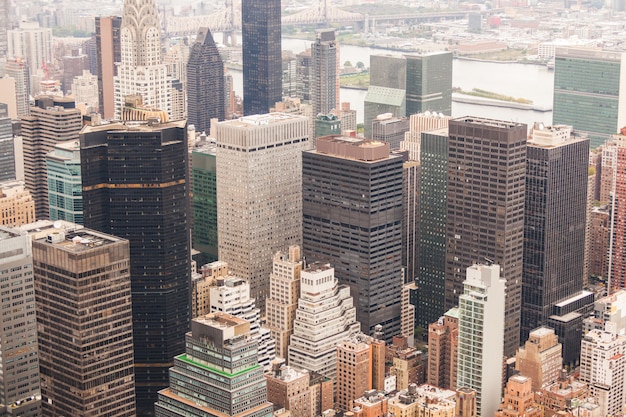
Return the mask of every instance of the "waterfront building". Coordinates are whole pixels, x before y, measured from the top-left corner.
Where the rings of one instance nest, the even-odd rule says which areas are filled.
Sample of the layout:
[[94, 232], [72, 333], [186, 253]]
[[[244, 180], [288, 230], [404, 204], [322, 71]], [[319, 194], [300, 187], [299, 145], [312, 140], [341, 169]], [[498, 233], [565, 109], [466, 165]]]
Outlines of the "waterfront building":
[[5, 66], [5, 75], [15, 80], [15, 95], [17, 116], [25, 116], [29, 114], [30, 110], [30, 95], [31, 91], [30, 84], [30, 68], [22, 57], [16, 57], [18, 58], [8, 59]]
[[[129, 241], [68, 223], [48, 222], [47, 227], [36, 224], [27, 226], [33, 233], [33, 255], [40, 363], [43, 417], [87, 415], [135, 416], [135, 393], [131, 291], [129, 268]], [[106, 320], [102, 320], [102, 312], [107, 312]]]
[[493, 415], [498, 408], [502, 386], [503, 353], [504, 339], [505, 287], [506, 281], [500, 277], [500, 265], [473, 265], [467, 269], [467, 278], [464, 284], [464, 292], [459, 298], [458, 360], [457, 375], [457, 386], [470, 388], [475, 390], [477, 394], [476, 404], [478, 415], [489, 416]]
[[624, 93], [620, 88], [626, 81], [626, 54], [621, 52], [590, 48], [557, 48], [555, 54], [554, 97], [553, 102], [553, 123], [572, 126], [577, 135], [586, 135], [590, 140], [590, 148], [596, 148], [626, 125], [626, 108], [620, 95]]
[[436, 386], [447, 389], [453, 389], [457, 386], [456, 382], [457, 366], [458, 332], [458, 328], [459, 312], [457, 307], [450, 310], [436, 322], [430, 324], [428, 330], [428, 360], [427, 383]]
[[[320, 114], [327, 115], [333, 109], [338, 108], [339, 102], [339, 79], [338, 68], [339, 50], [335, 38], [335, 29], [321, 29], [316, 31], [316, 39], [311, 46], [311, 71], [310, 86], [311, 102], [314, 118]], [[315, 137], [324, 136], [317, 131], [317, 125], [314, 134]]]
[[534, 396], [534, 389], [532, 385], [533, 380], [530, 377], [522, 375], [513, 375], [508, 381], [505, 390], [503, 400], [494, 417], [541, 417], [544, 415], [541, 408], [535, 405]]
[[516, 369], [523, 375], [532, 379], [532, 391], [537, 391], [545, 385], [555, 382], [559, 377], [562, 366], [562, 345], [558, 342], [558, 338], [553, 329], [545, 327], [541, 327], [531, 331], [527, 340], [524, 346], [519, 348], [516, 355]]
[[478, 262], [491, 261], [502, 265], [502, 278], [506, 280], [505, 337], [504, 355], [513, 356], [519, 346], [520, 326], [522, 265], [524, 241], [524, 212], [527, 128], [525, 124], [472, 117], [464, 117], [449, 120], [446, 237], [445, 309], [456, 306], [458, 296], [463, 293], [463, 272], [467, 265]]
[[372, 121], [380, 114], [390, 113], [397, 117], [402, 117], [406, 115], [406, 86], [407, 78], [405, 58], [388, 55], [370, 55], [370, 84], [364, 102], [364, 135], [367, 139], [372, 137]]
[[251, 287], [251, 296], [255, 298], [261, 311], [265, 313], [265, 301], [269, 295], [269, 280], [272, 269], [272, 258], [276, 252], [293, 245], [302, 245], [302, 153], [309, 145], [307, 117], [282, 113], [263, 114], [222, 122], [217, 125], [216, 173], [218, 218], [218, 247], [220, 260], [227, 262], [233, 274], [248, 281]]
[[428, 111], [442, 113], [450, 116], [452, 107], [452, 72], [453, 52], [442, 51], [422, 54], [406, 54], [406, 115], [408, 116]]
[[297, 93], [297, 60], [295, 54], [291, 51], [283, 50], [281, 54], [282, 62], [282, 75], [281, 79], [282, 85], [282, 97], [296, 97]]
[[264, 114], [268, 113], [271, 107], [282, 99], [282, 87], [281, 78], [282, 74], [281, 45], [281, 0], [243, 0], [241, 7], [242, 13], [242, 38], [243, 72], [244, 116]]
[[80, 151], [79, 140], [58, 143], [51, 152], [46, 156], [46, 161], [48, 185], [49, 216], [50, 220], [66, 220], [72, 223], [83, 224], [82, 179], [81, 174]]
[[187, 105], [188, 123], [195, 126], [196, 131], [210, 133], [212, 119], [225, 120], [226, 96], [224, 70], [224, 64], [209, 28], [200, 28], [195, 41], [191, 48], [187, 65]]
[[[2, 307], [0, 315], [4, 325], [0, 329], [0, 356], [3, 366], [0, 382], [0, 414], [8, 416], [37, 417], [41, 416], [41, 396], [39, 359], [33, 266], [33, 256], [31, 238], [27, 233], [12, 229], [0, 227], [0, 281], [4, 287], [0, 291], [2, 298]], [[6, 213], [3, 206], [0, 213]]]
[[284, 364], [284, 359], [277, 359], [272, 362], [271, 371], [265, 374], [267, 385], [267, 400], [273, 404], [275, 408], [283, 408], [291, 413], [291, 417], [315, 417], [311, 412], [311, 402], [310, 379], [308, 371], [298, 370]]
[[389, 113], [377, 115], [372, 122], [372, 134], [371, 139], [389, 143], [391, 151], [399, 151], [401, 142], [409, 130], [409, 118], [405, 117], [395, 117]]
[[41, 68], [47, 71], [47, 66], [53, 64], [52, 37], [52, 29], [48, 27], [42, 29], [38, 22], [22, 20], [19, 24], [19, 28], [15, 29], [11, 29], [7, 31], [8, 45], [8, 58], [21, 58], [25, 60], [29, 67], [33, 70]]
[[304, 252], [312, 260], [333, 264], [339, 282], [350, 286], [352, 296], [357, 304], [357, 317], [365, 334], [373, 334], [375, 326], [379, 324], [383, 326], [387, 340], [401, 331], [401, 317], [402, 263], [402, 156], [389, 153], [389, 144], [360, 138], [328, 136], [317, 139], [317, 149], [303, 152], [303, 222]]
[[30, 111], [30, 115], [22, 117], [22, 126], [21, 130], [23, 139], [25, 183], [35, 202], [36, 218], [41, 220], [49, 217], [48, 190], [48, 184], [46, 164], [46, 157], [54, 148], [59, 143], [78, 140], [79, 133], [82, 127], [82, 117], [80, 111], [75, 108], [75, 103], [73, 98], [45, 96], [40, 96], [35, 99], [35, 104]]
[[223, 313], [214, 313], [191, 320], [191, 331], [185, 335], [185, 353], [177, 355], [174, 360], [174, 365], [170, 370], [169, 387], [158, 392], [158, 401], [155, 405], [156, 417], [203, 417], [209, 415], [248, 417], [272, 417], [273, 408], [267, 399], [267, 386], [263, 373], [263, 368], [258, 364], [257, 343], [250, 335], [250, 324], [246, 320]]
[[299, 246], [290, 246], [287, 253], [280, 251], [274, 255], [272, 272], [270, 276], [270, 288], [269, 297], [266, 302], [266, 314], [267, 326], [273, 339], [276, 343], [276, 356], [287, 359], [288, 355], [288, 348], [293, 330], [296, 311], [300, 294], [300, 282], [302, 269], [305, 265], [301, 255]]
[[194, 148], [191, 153], [192, 205], [193, 224], [192, 233], [193, 249], [200, 251], [205, 262], [212, 262], [218, 260], [218, 229], [217, 206], [217, 178], [216, 145], [210, 143], [199, 147]]
[[123, 15], [120, 29], [121, 51], [120, 63], [116, 66], [117, 72], [114, 77], [114, 94], [115, 112], [114, 117], [118, 120], [122, 119], [122, 112], [127, 96], [134, 95], [140, 95], [144, 104], [154, 109], [158, 109], [166, 112], [172, 117], [172, 82], [167, 73], [167, 66], [162, 62], [161, 47], [160, 25], [155, 0], [124, 0]]
[[[301, 281], [300, 296], [294, 322], [294, 328], [288, 349], [288, 364], [293, 367], [319, 373], [325, 377], [335, 380], [336, 374], [336, 347], [341, 341], [354, 335], [359, 331], [359, 324], [356, 320], [356, 312], [348, 286], [339, 285], [332, 266], [313, 263], [301, 272]], [[326, 323], [325, 327], [318, 325], [322, 322]]]
[[16, 175], [15, 146], [11, 119], [9, 115], [8, 105], [0, 102], [0, 182], [15, 179]]
[[122, 17], [118, 16], [96, 16], [95, 20], [96, 42], [97, 72], [98, 79], [99, 105], [100, 113], [104, 119], [113, 119], [115, 115], [115, 105], [114, 78], [117, 74], [117, 69], [115, 63], [121, 62], [121, 40], [120, 31], [122, 24]]
[[35, 203], [29, 191], [25, 187], [23, 182], [13, 181], [0, 182], [0, 226], [15, 227], [34, 222], [35, 220]]
[[190, 259], [188, 215], [189, 204], [186, 121], [161, 123], [151, 121], [146, 123], [123, 124], [118, 123], [84, 127], [80, 137], [84, 220], [85, 226], [129, 240], [131, 253], [130, 268], [133, 310], [133, 328], [137, 406], [139, 414], [153, 410], [157, 392], [168, 384], [168, 368], [173, 364], [173, 357], [184, 350], [184, 335], [189, 326], [190, 314]]

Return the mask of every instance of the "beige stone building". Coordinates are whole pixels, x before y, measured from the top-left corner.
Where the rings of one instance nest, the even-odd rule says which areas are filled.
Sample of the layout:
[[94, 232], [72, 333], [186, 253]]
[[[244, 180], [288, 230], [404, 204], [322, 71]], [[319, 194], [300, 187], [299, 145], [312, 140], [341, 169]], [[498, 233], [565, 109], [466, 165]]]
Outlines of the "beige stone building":
[[553, 329], [545, 327], [540, 327], [530, 332], [529, 337], [524, 347], [520, 347], [516, 355], [516, 369], [523, 375], [532, 380], [532, 390], [536, 391], [542, 388], [546, 384], [550, 384], [558, 379], [562, 366], [562, 345], [558, 342], [558, 338]]
[[364, 392], [372, 389], [372, 351], [369, 337], [362, 334], [359, 334], [351, 338], [340, 343], [337, 347], [337, 372], [336, 395], [336, 408], [341, 410], [348, 411], [352, 409], [354, 400], [361, 397]]
[[35, 220], [35, 203], [29, 191], [25, 189], [24, 182], [8, 181], [0, 184], [0, 225], [4, 226], [15, 227], [34, 222]]
[[300, 371], [285, 365], [284, 359], [277, 359], [272, 362], [272, 367], [270, 372], [265, 374], [267, 385], [267, 400], [276, 406], [281, 407], [289, 411], [293, 417], [313, 417], [311, 411], [311, 394], [309, 386], [309, 373], [306, 371]]
[[528, 377], [521, 375], [514, 375], [508, 381], [506, 387], [503, 401], [500, 406], [500, 409], [495, 413], [495, 417], [543, 417], [543, 411], [535, 404], [532, 386], [533, 381]]
[[448, 389], [456, 388], [457, 351], [458, 329], [458, 308], [454, 308], [450, 310], [436, 322], [429, 325], [428, 344], [429, 342], [428, 357], [427, 382], [432, 385]]
[[224, 277], [228, 275], [228, 263], [220, 261], [216, 261], [205, 265], [200, 268], [200, 273], [192, 278], [192, 318], [203, 316], [211, 312], [210, 289], [216, 285], [216, 279], [220, 277]]

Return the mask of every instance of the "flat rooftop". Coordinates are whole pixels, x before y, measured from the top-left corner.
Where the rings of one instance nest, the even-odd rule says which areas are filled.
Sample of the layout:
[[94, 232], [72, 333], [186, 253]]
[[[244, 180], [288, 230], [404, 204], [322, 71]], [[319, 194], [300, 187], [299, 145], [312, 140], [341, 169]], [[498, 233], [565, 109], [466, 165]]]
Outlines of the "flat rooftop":
[[92, 249], [109, 245], [123, 241], [123, 239], [91, 230], [85, 228], [73, 231], [66, 231], [61, 228], [48, 229], [48, 234], [44, 237], [33, 238], [33, 241], [48, 244], [66, 252], [73, 253], [79, 253], [88, 251]]
[[290, 113], [274, 112], [266, 114], [245, 116], [237, 119], [223, 121], [219, 123], [219, 125], [236, 127], [244, 129], [249, 128], [253, 128], [257, 126], [264, 126], [284, 123], [289, 121], [306, 119], [306, 116], [298, 115]]
[[525, 126], [523, 123], [513, 122], [509, 122], [500, 120], [484, 118], [471, 116], [465, 116], [451, 119], [451, 122], [463, 122], [471, 124], [487, 126], [492, 127], [509, 129], [511, 128]]
[[149, 132], [161, 130], [165, 128], [173, 128], [171, 127], [185, 128], [187, 121], [185, 120], [178, 120], [176, 121], [172, 121], [161, 123], [145, 121], [136, 121], [116, 122], [92, 126], [88, 125], [83, 128], [80, 133], [83, 134], [106, 131], [132, 131]]

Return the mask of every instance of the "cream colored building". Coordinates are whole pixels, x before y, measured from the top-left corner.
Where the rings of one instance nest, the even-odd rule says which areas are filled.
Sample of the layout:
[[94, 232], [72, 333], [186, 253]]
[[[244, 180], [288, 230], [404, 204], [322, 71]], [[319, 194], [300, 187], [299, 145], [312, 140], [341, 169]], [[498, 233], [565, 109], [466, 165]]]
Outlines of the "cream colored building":
[[211, 312], [210, 291], [211, 287], [216, 286], [216, 278], [228, 275], [228, 263], [220, 261], [217, 261], [204, 265], [200, 268], [200, 272], [192, 277], [192, 318], [203, 316]]
[[4, 226], [15, 227], [31, 223], [35, 221], [35, 204], [30, 192], [26, 190], [23, 182], [14, 181], [0, 182], [0, 225]]
[[545, 385], [555, 382], [559, 377], [562, 365], [562, 345], [558, 342], [558, 338], [553, 329], [545, 327], [540, 327], [530, 332], [529, 337], [524, 346], [519, 348], [516, 355], [516, 369], [523, 375], [532, 379], [532, 390], [536, 391], [540, 389]]
[[275, 253], [290, 246], [302, 244], [302, 151], [308, 149], [308, 119], [302, 116], [279, 113], [271, 113], [263, 115], [255, 115], [218, 123], [216, 127], [216, 174], [218, 225], [218, 243], [219, 259], [228, 263], [232, 273], [250, 282], [252, 297], [256, 298], [261, 311], [265, 312], [265, 301], [269, 296], [269, 280], [272, 269], [272, 260]]
[[293, 327], [300, 289], [300, 277], [303, 265], [300, 248], [298, 245], [289, 247], [288, 253], [279, 252], [274, 255], [273, 264], [273, 270], [270, 276], [270, 292], [269, 297], [266, 301], [266, 314], [267, 326], [270, 330], [270, 334], [276, 342], [276, 356], [287, 359], [288, 348], [290, 337], [293, 332]]
[[456, 405], [455, 398], [455, 392], [450, 390], [445, 390], [429, 385], [422, 385], [418, 387], [416, 384], [410, 384], [408, 389], [399, 391], [397, 395], [388, 401], [388, 414], [397, 417], [454, 417]]

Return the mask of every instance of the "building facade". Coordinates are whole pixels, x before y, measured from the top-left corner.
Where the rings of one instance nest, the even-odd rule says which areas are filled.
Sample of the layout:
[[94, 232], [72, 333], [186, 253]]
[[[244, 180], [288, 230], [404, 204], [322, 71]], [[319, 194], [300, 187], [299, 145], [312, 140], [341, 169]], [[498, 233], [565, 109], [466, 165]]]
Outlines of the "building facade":
[[278, 359], [273, 361], [271, 371], [265, 374], [267, 385], [267, 400], [272, 403], [275, 407], [281, 407], [290, 412], [292, 417], [313, 417], [311, 410], [312, 403], [311, 400], [310, 379], [308, 371], [297, 370], [284, 364], [284, 360]]
[[8, 58], [20, 58], [24, 59], [32, 70], [41, 68], [45, 69], [49, 65], [53, 63], [52, 42], [52, 28], [41, 28], [37, 22], [29, 21], [21, 21], [18, 29], [12, 29], [7, 31], [8, 43]]
[[34, 222], [35, 220], [35, 203], [29, 191], [25, 187], [23, 182], [12, 181], [10, 182], [4, 182], [0, 183], [0, 225], [8, 227], [15, 227]]
[[8, 59], [5, 68], [5, 75], [15, 79], [15, 88], [16, 110], [18, 116], [25, 116], [29, 114], [30, 110], [30, 69], [24, 59], [20, 58]]
[[0, 182], [15, 179], [16, 175], [15, 147], [13, 133], [11, 117], [9, 117], [8, 105], [4, 103], [0, 103]]
[[505, 390], [504, 397], [499, 409], [495, 414], [495, 417], [540, 417], [544, 415], [542, 409], [535, 405], [534, 396], [534, 391], [531, 378], [523, 375], [514, 375], [508, 381]]
[[371, 139], [389, 143], [391, 151], [399, 150], [406, 133], [409, 131], [409, 118], [405, 117], [394, 117], [392, 114], [386, 113], [377, 116], [372, 123], [372, 135]]
[[80, 152], [79, 140], [58, 143], [46, 158], [48, 186], [49, 216], [50, 220], [66, 220], [72, 223], [83, 224], [82, 179], [81, 175]]
[[122, 23], [122, 17], [118, 16], [110, 16], [104, 17], [98, 16], [95, 18], [96, 40], [97, 73], [98, 79], [99, 105], [100, 113], [104, 119], [112, 119], [115, 115], [115, 106], [114, 77], [117, 73], [115, 62], [121, 62], [121, 40], [120, 31]]
[[[311, 46], [311, 72], [310, 87], [311, 101], [313, 116], [316, 117], [320, 114], [327, 115], [333, 109], [337, 108], [339, 104], [339, 79], [338, 68], [339, 50], [335, 38], [335, 29], [322, 29], [316, 31], [316, 39]], [[317, 128], [315, 132], [315, 137], [323, 135], [318, 135]]]
[[447, 389], [453, 389], [457, 386], [456, 382], [457, 366], [458, 332], [458, 308], [454, 308], [449, 311], [436, 322], [430, 324], [428, 330], [428, 356], [427, 383], [436, 386]]
[[372, 355], [369, 341], [362, 334], [358, 334], [353, 337], [343, 341], [338, 344], [336, 349], [337, 367], [336, 390], [336, 408], [340, 410], [348, 411], [352, 409], [355, 400], [359, 398], [367, 391], [372, 389]]
[[193, 218], [192, 239], [193, 248], [201, 252], [204, 256], [205, 261], [210, 262], [218, 260], [218, 230], [217, 207], [217, 188], [216, 184], [217, 178], [216, 149], [215, 145], [209, 144], [204, 146], [193, 149], [191, 153], [192, 205]]
[[524, 347], [520, 347], [516, 355], [516, 369], [523, 375], [530, 378], [533, 392], [540, 390], [543, 386], [553, 383], [559, 378], [562, 367], [562, 345], [558, 342], [558, 338], [553, 329], [545, 327], [540, 327], [530, 332], [528, 339], [525, 343]]
[[409, 116], [427, 111], [442, 113], [450, 116], [452, 105], [452, 70], [453, 52], [433, 52], [419, 55], [405, 55], [406, 61], [406, 74], [407, 78], [406, 87], [406, 115]]

